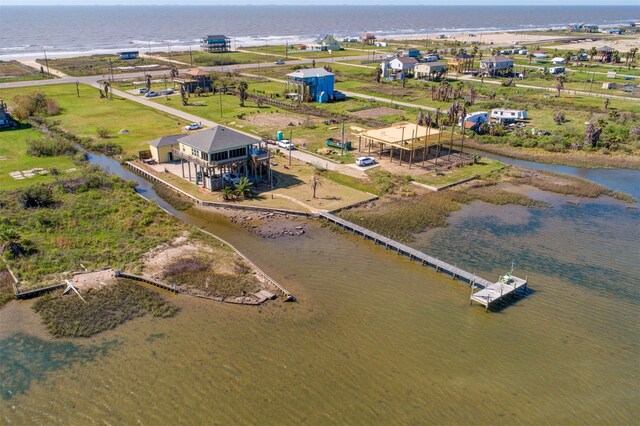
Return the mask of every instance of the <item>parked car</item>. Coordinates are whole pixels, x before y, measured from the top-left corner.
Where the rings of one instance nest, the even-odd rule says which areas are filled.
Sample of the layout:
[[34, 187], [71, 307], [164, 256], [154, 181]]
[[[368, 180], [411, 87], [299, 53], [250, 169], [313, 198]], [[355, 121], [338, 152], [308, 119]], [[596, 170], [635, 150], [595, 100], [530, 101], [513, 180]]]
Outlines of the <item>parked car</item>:
[[356, 160], [356, 165], [363, 167], [369, 166], [375, 164], [375, 159], [374, 159], [371, 157], [358, 157]]
[[277, 144], [278, 146], [287, 150], [291, 150], [295, 149], [295, 147], [289, 140], [285, 139], [278, 141]]
[[153, 91], [149, 91], [143, 96], [148, 97], [156, 97], [160, 95], [157, 92]]
[[284, 65], [285, 63], [285, 61], [281, 59], [279, 59], [275, 61], [275, 64], [278, 65]]
[[189, 131], [194, 130], [200, 129], [201, 127], [202, 126], [198, 123], [194, 123], [196, 122], [192, 123], [191, 123], [186, 126], [185, 125], [185, 130]]
[[148, 92], [149, 90], [148, 88], [144, 87], [138, 89], [139, 94], [144, 94]]
[[237, 175], [233, 173], [227, 173], [223, 174], [223, 180], [229, 183], [236, 184], [238, 184], [240, 180], [240, 177]]

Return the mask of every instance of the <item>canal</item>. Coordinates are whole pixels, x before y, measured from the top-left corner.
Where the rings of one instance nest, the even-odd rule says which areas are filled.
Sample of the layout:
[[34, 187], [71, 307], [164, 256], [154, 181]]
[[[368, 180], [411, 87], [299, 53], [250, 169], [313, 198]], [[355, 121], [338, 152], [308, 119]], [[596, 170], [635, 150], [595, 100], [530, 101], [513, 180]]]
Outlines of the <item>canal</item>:
[[[560, 196], [525, 187], [530, 196], [546, 200], [551, 206], [541, 209], [473, 203], [450, 217], [449, 227], [421, 233], [412, 245], [490, 279], [507, 270], [515, 258], [517, 273], [528, 274], [534, 293], [501, 311], [489, 314], [468, 304], [469, 287], [364, 240], [311, 223], [305, 236], [263, 240], [211, 211], [193, 208], [179, 216], [228, 240], [299, 298], [297, 303], [274, 303], [259, 308], [223, 305], [181, 296], [168, 296], [182, 308], [177, 317], [160, 320], [144, 317], [87, 340], [51, 340], [27, 302], [14, 302], [0, 311], [0, 344], [2, 395], [0, 418], [10, 423], [95, 423], [107, 420], [113, 424], [338, 424], [395, 424], [634, 423], [638, 416], [640, 327], [636, 316], [640, 302], [640, 214], [623, 203], [606, 197], [573, 205]], [[634, 170], [575, 170], [604, 185], [636, 195], [640, 173]], [[91, 158], [126, 179], [140, 179], [107, 158]], [[147, 181], [140, 181], [139, 193], [178, 214], [155, 195]], [[548, 166], [562, 172], [562, 166]]]

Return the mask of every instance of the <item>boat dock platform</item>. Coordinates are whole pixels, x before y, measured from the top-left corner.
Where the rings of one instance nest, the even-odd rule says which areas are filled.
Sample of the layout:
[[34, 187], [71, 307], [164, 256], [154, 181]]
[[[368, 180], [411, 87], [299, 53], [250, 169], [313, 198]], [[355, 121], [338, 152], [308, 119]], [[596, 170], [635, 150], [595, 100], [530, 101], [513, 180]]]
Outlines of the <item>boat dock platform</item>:
[[527, 279], [518, 278], [509, 274], [503, 277], [497, 282], [486, 287], [474, 293], [475, 288], [472, 284], [472, 290], [470, 298], [470, 304], [473, 304], [474, 301], [484, 306], [487, 311], [492, 303], [502, 300], [506, 297], [515, 295], [519, 289], [525, 295], [527, 288]]
[[[420, 262], [424, 266], [434, 267], [436, 271], [448, 273], [455, 279], [459, 279], [468, 282], [472, 289], [471, 302], [475, 301], [485, 306], [486, 311], [494, 303], [504, 299], [510, 295], [514, 295], [516, 290], [523, 288], [526, 293], [527, 279], [522, 279], [507, 275], [512, 280], [507, 283], [500, 281], [495, 283], [436, 258], [370, 230], [338, 217], [328, 212], [319, 212], [321, 217], [338, 226], [355, 234], [360, 235], [376, 244], [385, 246], [385, 248], [394, 250], [399, 254], [406, 255], [409, 259]], [[474, 293], [477, 288], [481, 290]]]

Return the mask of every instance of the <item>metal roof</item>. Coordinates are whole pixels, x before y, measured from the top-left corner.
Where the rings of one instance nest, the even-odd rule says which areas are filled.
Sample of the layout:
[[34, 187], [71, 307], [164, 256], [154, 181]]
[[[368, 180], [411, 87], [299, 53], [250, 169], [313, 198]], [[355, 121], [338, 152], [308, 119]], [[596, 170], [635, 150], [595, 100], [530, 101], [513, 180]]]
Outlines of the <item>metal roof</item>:
[[224, 39], [229, 39], [229, 37], [227, 37], [224, 35], [208, 35], [205, 37], [207, 40], [211, 39], [215, 40]]
[[495, 55], [497, 56], [492, 56], [485, 59], [483, 59], [480, 61], [486, 63], [501, 62], [506, 62], [510, 61], [513, 62], [513, 59], [510, 58], [502, 55]]
[[328, 76], [333, 76], [334, 74], [325, 70], [324, 68], [313, 68], [309, 69], [301, 69], [291, 73], [287, 74], [287, 76], [297, 78], [321, 77]]
[[201, 131], [195, 133], [178, 139], [179, 142], [191, 147], [195, 148], [201, 151], [209, 153], [244, 147], [248, 145], [252, 145], [260, 142], [259, 140], [221, 125], [220, 125]]
[[187, 136], [186, 134], [176, 134], [178, 135], [173, 135], [165, 136], [155, 139], [149, 142], [149, 145], [153, 147], [162, 147], [166, 146], [177, 145], [178, 144], [178, 140], [182, 137]]

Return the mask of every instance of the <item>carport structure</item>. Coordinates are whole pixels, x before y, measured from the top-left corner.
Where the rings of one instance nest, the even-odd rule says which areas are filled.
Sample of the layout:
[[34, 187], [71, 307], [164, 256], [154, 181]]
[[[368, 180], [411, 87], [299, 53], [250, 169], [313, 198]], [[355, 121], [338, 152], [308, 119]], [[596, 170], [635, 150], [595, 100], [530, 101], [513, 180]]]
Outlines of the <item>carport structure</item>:
[[[408, 164], [409, 168], [414, 164], [422, 162], [423, 167], [429, 156], [429, 150], [434, 146], [440, 147], [445, 142], [450, 142], [448, 137], [447, 139], [440, 130], [420, 125], [406, 123], [408, 124], [400, 124], [385, 128], [369, 130], [358, 133], [358, 150], [361, 152], [368, 152], [369, 156], [376, 155], [380, 158], [388, 155], [390, 163], [397, 159], [400, 166], [404, 162]], [[440, 150], [436, 149], [436, 159]]]

